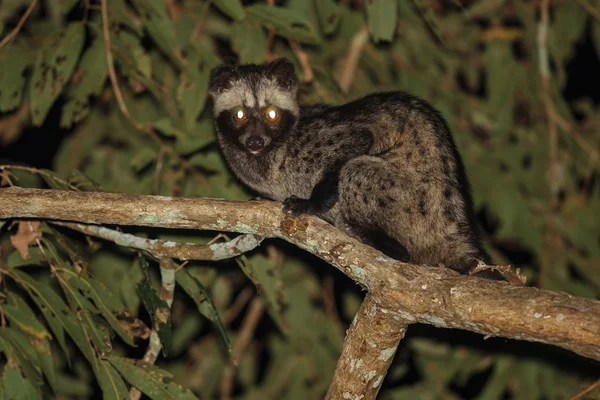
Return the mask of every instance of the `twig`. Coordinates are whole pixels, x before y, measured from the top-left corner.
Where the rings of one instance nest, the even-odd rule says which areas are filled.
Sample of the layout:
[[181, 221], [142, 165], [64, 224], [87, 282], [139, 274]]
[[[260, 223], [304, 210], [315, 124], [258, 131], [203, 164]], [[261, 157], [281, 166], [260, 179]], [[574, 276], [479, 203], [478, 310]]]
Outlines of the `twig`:
[[335, 373], [325, 399], [329, 400], [346, 399], [352, 399], [371, 400], [376, 398], [384, 378], [396, 352], [397, 347], [404, 335], [409, 322], [390, 314], [379, 306], [369, 293], [363, 302], [350, 327], [345, 338], [342, 353], [337, 363]]
[[153, 193], [155, 194], [159, 194], [160, 186], [161, 171], [163, 166], [165, 156], [165, 152], [163, 148], [161, 148], [159, 152], [159, 154], [157, 162], [155, 168], [155, 172], [153, 176]]
[[253, 296], [254, 290], [252, 287], [248, 286], [241, 291], [237, 296], [232, 305], [223, 313], [221, 318], [222, 322], [225, 327], [229, 326], [234, 319], [236, 318]]
[[236, 341], [233, 347], [230, 363], [226, 366], [222, 376], [220, 389], [221, 393], [221, 400], [227, 400], [231, 399], [233, 388], [236, 366], [241, 358], [243, 352], [247, 347], [250, 342], [258, 323], [264, 312], [264, 304], [262, 300], [257, 297], [252, 302], [242, 324]]
[[4, 47], [8, 42], [12, 42], [16, 36], [22, 28], [27, 19], [37, 4], [38, 0], [32, 0], [32, 1], [19, 21], [14, 29], [9, 33], [6, 36], [0, 43], [0, 49]]
[[[162, 347], [158, 333], [153, 329], [150, 334], [149, 343], [148, 348], [143, 358], [143, 360], [152, 364], [156, 361]], [[132, 386], [130, 389], [130, 394], [131, 400], [139, 400], [142, 394], [136, 387]]]
[[229, 201], [215, 199], [136, 195], [117, 193], [81, 192], [36, 189], [2, 188], [0, 192], [0, 219], [23, 218], [70, 221], [95, 224], [109, 224], [236, 232], [283, 239], [317, 256], [335, 267], [369, 291], [380, 307], [392, 315], [411, 322], [472, 331], [487, 335], [539, 342], [558, 346], [589, 358], [600, 360], [600, 301], [572, 296], [566, 294], [461, 275], [449, 269], [412, 265], [390, 259], [378, 251], [348, 236], [323, 220], [310, 216], [291, 218], [282, 212], [280, 203], [260, 201]]
[[73, 190], [77, 191], [81, 190], [79, 188], [62, 179], [55, 176], [51, 174], [36, 168], [17, 165], [8, 165], [0, 165], [0, 171], [5, 170], [22, 170], [30, 172], [35, 174], [42, 175], [62, 184], [68, 187]]
[[596, 389], [600, 388], [600, 379], [581, 392], [570, 398], [569, 400], [577, 400], [582, 398], [587, 394], [595, 390]]
[[[314, 73], [310, 64], [308, 56], [304, 51], [298, 42], [293, 40], [288, 40], [289, 44], [301, 65], [304, 77], [304, 82], [308, 83], [312, 83], [314, 80]], [[266, 42], [265, 51], [265, 61], [270, 62], [275, 58], [271, 50], [274, 41], [275, 35], [275, 31], [269, 31]], [[272, 7], [276, 6], [274, 0], [267, 0], [267, 4]]]
[[[166, 302], [167, 302], [169, 308], [164, 310], [167, 315], [162, 316], [167, 320], [169, 319], [175, 288], [175, 266], [173, 261], [169, 258], [164, 257], [159, 260], [161, 275], [161, 287], [160, 298]], [[148, 347], [143, 359], [146, 363], [153, 364], [156, 362], [162, 348], [162, 344], [158, 335], [157, 326], [154, 326], [150, 334], [150, 338]], [[141, 392], [136, 388], [132, 386], [130, 390], [130, 396], [132, 400], [139, 400], [141, 397]]]
[[[549, 0], [542, 0], [540, 8], [541, 16], [538, 26], [537, 40], [540, 72], [543, 100], [548, 124], [549, 144], [549, 163], [548, 178], [551, 194], [546, 220], [546, 230], [544, 238], [544, 245], [546, 249], [550, 249], [554, 247], [554, 243], [557, 237], [556, 227], [554, 222], [554, 218], [558, 205], [558, 197], [560, 173], [560, 166], [558, 160], [558, 138], [554, 107], [550, 85], [550, 72], [547, 42], [549, 23]], [[550, 263], [550, 256], [549, 251], [542, 258], [540, 265], [539, 284], [542, 288], [547, 285], [548, 267]]]
[[550, 85], [550, 72], [548, 51], [547, 46], [547, 42], [549, 23], [549, 0], [542, 0], [541, 5], [541, 19], [538, 25], [538, 36], [537, 36], [540, 71], [543, 91], [543, 99], [546, 111], [546, 115], [548, 120], [549, 138], [550, 147], [549, 148], [549, 153], [551, 168], [555, 167], [557, 163], [558, 140], [556, 122], [554, 116], [554, 106], [552, 101], [552, 97]]
[[200, 14], [200, 15], [197, 22], [196, 23], [193, 28], [190, 37], [190, 42], [194, 42], [199, 36], [202, 31], [203, 26], [207, 13], [212, 2], [212, 0], [206, 0]]
[[180, 243], [155, 239], [147, 239], [100, 226], [61, 222], [53, 222], [54, 224], [67, 227], [85, 234], [109, 240], [119, 245], [149, 252], [150, 254], [159, 259], [163, 257], [184, 260], [208, 260], [217, 261], [235, 257], [240, 255], [257, 247], [262, 242], [262, 238], [260, 238], [255, 235], [241, 235], [225, 243], [217, 243], [208, 245], [192, 243]]
[[599, 22], [600, 22], [600, 12], [597, 10], [585, 0], [576, 0], [580, 6], [581, 6], [591, 15]]
[[355, 35], [352, 40], [349, 48], [341, 64], [341, 70], [338, 75], [338, 84], [343, 92], [347, 93], [354, 78], [362, 50], [369, 40], [369, 31], [368, 26], [364, 25]]
[[296, 41], [290, 40], [289, 43], [291, 47], [299, 61], [302, 67], [305, 82], [310, 83], [314, 80], [314, 74], [309, 61], [308, 56], [301, 47]]

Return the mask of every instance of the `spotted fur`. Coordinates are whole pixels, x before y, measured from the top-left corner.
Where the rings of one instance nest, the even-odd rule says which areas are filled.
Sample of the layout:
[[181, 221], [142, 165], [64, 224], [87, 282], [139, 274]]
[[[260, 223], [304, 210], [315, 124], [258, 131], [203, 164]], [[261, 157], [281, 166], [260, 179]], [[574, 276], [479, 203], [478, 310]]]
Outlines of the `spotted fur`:
[[[442, 264], [463, 273], [470, 271], [479, 260], [490, 263], [490, 258], [481, 244], [474, 221], [472, 201], [464, 167], [448, 126], [440, 113], [423, 100], [401, 91], [375, 93], [349, 103], [337, 106], [319, 105], [298, 107], [296, 82], [293, 65], [287, 60], [281, 59], [265, 65], [220, 66], [211, 75], [210, 91], [214, 104], [215, 126], [220, 147], [231, 169], [240, 180], [265, 197], [283, 202], [285, 211], [295, 215], [305, 213], [317, 215], [364, 242], [399, 260], [436, 266]], [[275, 105], [282, 115], [277, 125], [268, 125], [261, 117], [263, 109]], [[248, 138], [261, 137], [265, 147], [258, 155], [248, 151]], [[250, 117], [243, 125], [233, 122], [232, 110], [243, 106]], [[481, 273], [486, 278], [499, 278], [492, 273]]]

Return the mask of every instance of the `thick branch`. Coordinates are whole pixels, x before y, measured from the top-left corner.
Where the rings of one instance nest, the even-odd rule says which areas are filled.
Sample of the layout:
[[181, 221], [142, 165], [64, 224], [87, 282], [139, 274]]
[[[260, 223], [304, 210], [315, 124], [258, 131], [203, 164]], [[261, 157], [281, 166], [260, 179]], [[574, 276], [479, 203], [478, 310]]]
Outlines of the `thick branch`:
[[30, 218], [100, 224], [111, 224], [230, 231], [284, 239], [322, 258], [368, 289], [371, 295], [381, 308], [410, 323], [419, 322], [442, 327], [464, 329], [491, 336], [498, 336], [553, 344], [600, 361], [600, 302], [571, 296], [567, 294], [519, 286], [460, 275], [447, 269], [411, 265], [389, 259], [376, 250], [353, 239], [320, 219], [312, 217], [292, 218], [283, 215], [279, 202], [246, 202], [211, 199], [169, 197], [10, 188], [0, 190], [0, 219], [15, 218]]
[[326, 399], [359, 399], [366, 400], [375, 399], [390, 365], [399, 343], [404, 336], [408, 323], [400, 318], [391, 316], [387, 310], [381, 309], [369, 293], [363, 302], [350, 327], [347, 332], [342, 353], [338, 361], [333, 379], [327, 393]]

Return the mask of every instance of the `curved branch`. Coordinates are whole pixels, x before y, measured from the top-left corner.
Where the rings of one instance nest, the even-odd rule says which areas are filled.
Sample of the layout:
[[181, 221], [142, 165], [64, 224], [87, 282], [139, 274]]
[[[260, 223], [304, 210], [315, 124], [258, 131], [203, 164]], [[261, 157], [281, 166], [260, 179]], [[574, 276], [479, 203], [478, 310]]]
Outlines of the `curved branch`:
[[327, 223], [315, 217], [291, 218], [282, 214], [280, 203], [251, 201], [247, 202], [212, 199], [170, 197], [31, 189], [8, 188], [0, 190], [0, 219], [17, 218], [30, 218], [100, 224], [110, 224], [229, 231], [281, 238], [320, 257], [369, 290], [374, 301], [391, 315], [411, 323], [420, 322], [442, 327], [469, 330], [489, 336], [497, 336], [552, 344], [600, 361], [600, 301], [575, 297], [564, 293], [519, 286], [460, 275], [448, 269], [411, 265], [387, 258], [382, 253], [351, 238]]

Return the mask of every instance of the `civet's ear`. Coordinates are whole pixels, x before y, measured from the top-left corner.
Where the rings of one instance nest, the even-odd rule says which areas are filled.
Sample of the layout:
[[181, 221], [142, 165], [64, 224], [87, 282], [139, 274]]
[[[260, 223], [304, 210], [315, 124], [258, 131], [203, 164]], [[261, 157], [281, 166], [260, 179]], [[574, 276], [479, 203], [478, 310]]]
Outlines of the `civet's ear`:
[[230, 87], [233, 79], [237, 77], [237, 71], [235, 67], [227, 64], [223, 64], [216, 67], [211, 71], [209, 83], [209, 94], [213, 96]]
[[296, 81], [295, 68], [292, 62], [285, 58], [278, 58], [267, 65], [269, 75], [270, 75], [276, 78], [279, 85], [285, 88], [289, 88], [295, 85]]

